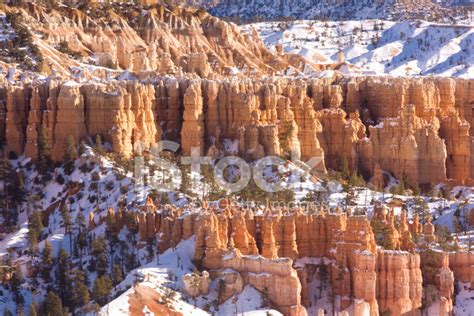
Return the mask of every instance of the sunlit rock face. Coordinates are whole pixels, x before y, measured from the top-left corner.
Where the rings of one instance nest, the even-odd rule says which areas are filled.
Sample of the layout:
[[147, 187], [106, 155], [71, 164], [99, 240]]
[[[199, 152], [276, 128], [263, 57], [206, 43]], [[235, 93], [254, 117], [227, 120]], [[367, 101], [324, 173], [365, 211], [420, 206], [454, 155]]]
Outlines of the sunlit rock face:
[[202, 154], [230, 154], [224, 143], [228, 140], [238, 142], [234, 153], [249, 160], [259, 159], [267, 155], [295, 155], [305, 161], [314, 157], [320, 158], [319, 170], [340, 169], [343, 160], [347, 160], [350, 170], [357, 170], [368, 178], [376, 174], [378, 169], [389, 171], [398, 178], [404, 177], [412, 184], [438, 183], [451, 178], [460, 183], [467, 183], [471, 177], [471, 126], [473, 119], [469, 106], [474, 101], [470, 80], [458, 79], [366, 77], [347, 78], [336, 76], [332, 78], [318, 79], [302, 79], [280, 78], [235, 81], [230, 79], [219, 80], [157, 77], [154, 83], [134, 81], [114, 81], [103, 84], [90, 83], [84, 84], [58, 80], [4, 86], [3, 102], [6, 112], [0, 131], [9, 151], [35, 158], [38, 150], [37, 145], [38, 136], [43, 129], [52, 143], [52, 158], [59, 161], [64, 155], [65, 142], [68, 135], [77, 145], [88, 136], [102, 135], [103, 140], [112, 144], [112, 151], [127, 157], [147, 149], [159, 140], [167, 139], [181, 143], [183, 152], [189, 154], [192, 147], [198, 147]]

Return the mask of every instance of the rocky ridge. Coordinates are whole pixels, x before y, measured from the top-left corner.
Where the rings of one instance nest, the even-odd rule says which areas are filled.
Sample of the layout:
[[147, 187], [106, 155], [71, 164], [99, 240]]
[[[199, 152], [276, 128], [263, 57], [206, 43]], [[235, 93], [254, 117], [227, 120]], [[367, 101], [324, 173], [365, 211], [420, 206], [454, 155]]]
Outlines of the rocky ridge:
[[[279, 56], [271, 53], [257, 37], [241, 33], [236, 25], [222, 21], [203, 10], [187, 7], [156, 4], [145, 6], [122, 3], [93, 3], [85, 7], [61, 6], [51, 10], [41, 5], [30, 2], [11, 7], [5, 5], [0, 8], [6, 29], [11, 29], [13, 25], [26, 27], [29, 31], [30, 40], [37, 48], [37, 69], [46, 74], [59, 73], [85, 81], [98, 78], [104, 80], [119, 76], [125, 71], [148, 73], [149, 77], [158, 73], [179, 76], [186, 74], [197, 77], [209, 77], [213, 78], [232, 75], [256, 76], [291, 73], [296, 74], [312, 68], [311, 64], [297, 56]], [[2, 39], [2, 45], [7, 48], [14, 45], [15, 41], [25, 36], [19, 29]], [[2, 65], [5, 72], [12, 66], [7, 59]]]
[[[232, 19], [237, 22], [258, 21], [273, 19], [275, 20], [287, 18], [302, 19], [321, 19], [328, 18], [331, 20], [340, 20], [376, 18], [384, 18], [394, 20], [398, 20], [418, 18], [434, 21], [451, 21], [455, 18], [463, 15], [463, 11], [467, 12], [467, 7], [448, 8], [442, 5], [449, 1], [438, 1], [424, 0], [420, 1], [406, 0], [375, 1], [371, 0], [360, 1], [318, 0], [293, 1], [293, 0], [278, 1], [268, 0], [255, 0], [249, 1], [244, 5], [237, 1], [229, 0], [223, 0], [216, 3], [204, 4], [215, 15]], [[202, 3], [204, 1], [193, 1]]]
[[[317, 167], [320, 172], [327, 169], [340, 170], [342, 161], [347, 160], [351, 171], [357, 171], [369, 180], [380, 169], [390, 172], [399, 179], [406, 177], [410, 184], [438, 183], [450, 179], [458, 183], [470, 183], [472, 147], [472, 107], [474, 100], [472, 80], [441, 78], [342, 77], [337, 76], [318, 79], [302, 79], [280, 78], [242, 81], [158, 77], [153, 83], [134, 81], [113, 81], [106, 84], [65, 82], [61, 80], [37, 81], [27, 84], [4, 83], [1, 89], [3, 98], [1, 103], [6, 112], [5, 119], [0, 121], [0, 138], [11, 154], [36, 158], [38, 150], [38, 136], [43, 129], [52, 145], [52, 158], [59, 161], [64, 157], [66, 138], [70, 137], [76, 146], [89, 137], [101, 136], [103, 140], [111, 144], [113, 152], [128, 157], [148, 149], [159, 140], [180, 141], [182, 153], [189, 154], [192, 147], [200, 147], [201, 153], [217, 158], [236, 150], [239, 155], [251, 161], [270, 155], [289, 157], [292, 152], [305, 161], [313, 157], [325, 158]], [[225, 144], [229, 142], [238, 142], [238, 148], [230, 149]]]
[[[181, 143], [180, 155], [189, 155], [193, 147], [216, 159], [231, 153], [253, 162], [269, 154], [289, 158], [294, 155], [303, 160], [322, 158], [316, 169], [321, 172], [344, 169], [361, 174], [379, 188], [385, 187], [384, 170], [414, 186], [449, 181], [461, 184], [471, 184], [472, 131], [474, 95], [471, 80], [444, 78], [346, 77], [339, 74], [318, 78], [297, 76], [312, 65], [300, 59], [267, 51], [254, 35], [242, 36], [235, 26], [219, 20], [200, 10], [158, 6], [144, 12], [132, 6], [118, 5], [104, 13], [97, 10], [85, 11], [68, 7], [49, 11], [35, 4], [26, 4], [16, 9], [35, 33], [33, 38], [49, 62], [53, 74], [46, 79], [17, 78], [10, 73], [0, 79], [0, 144], [11, 158], [21, 155], [41, 160], [40, 154], [47, 146], [53, 160], [60, 161], [68, 154], [68, 147], [100, 138], [108, 145], [98, 147], [98, 151], [109, 149], [118, 156], [130, 159], [134, 155], [145, 155], [159, 140], [172, 140]], [[195, 239], [194, 260], [201, 271], [182, 278], [184, 288], [192, 298], [208, 293], [211, 280], [220, 280], [219, 303], [241, 292], [245, 285], [251, 285], [265, 295], [273, 306], [286, 315], [305, 316], [315, 292], [314, 279], [322, 282], [325, 268], [335, 310], [348, 310], [355, 315], [375, 315], [386, 313], [420, 315], [423, 304], [423, 289], [430, 285], [437, 290], [441, 315], [452, 313], [455, 281], [472, 282], [472, 255], [428, 250], [436, 247], [435, 227], [428, 215], [421, 225], [416, 214], [410, 221], [405, 211], [399, 216], [382, 205], [376, 207], [371, 221], [364, 215], [350, 215], [355, 210], [299, 209], [244, 209], [234, 205], [221, 209], [210, 207], [187, 209], [156, 203], [150, 198], [144, 206], [131, 210], [118, 205], [132, 196], [127, 187], [105, 198], [107, 216], [100, 217], [100, 202], [93, 207], [91, 199], [84, 210], [71, 196], [79, 182], [64, 191], [62, 199], [48, 199], [49, 207], [38, 214], [46, 223], [62, 206], [77, 207], [79, 212], [89, 212], [89, 233], [107, 227], [107, 234], [117, 237], [125, 226], [135, 241], [135, 233], [141, 241], [130, 245], [131, 249], [156, 245], [161, 254], [185, 240]], [[55, 48], [64, 41], [73, 52], [90, 57], [103, 68], [91, 68], [91, 72], [78, 61]], [[116, 208], [109, 208], [108, 197], [115, 199]], [[60, 226], [58, 217], [52, 217], [53, 225]], [[378, 235], [386, 235], [382, 245]], [[25, 164], [34, 164], [27, 158]]]
[[[448, 253], [429, 250], [409, 249], [399, 242], [392, 250], [376, 247], [373, 229], [366, 216], [352, 216], [338, 210], [329, 212], [325, 209], [315, 210], [310, 213], [301, 209], [285, 210], [266, 210], [264, 213], [232, 206], [223, 209], [205, 208], [201, 213], [190, 213], [179, 208], [167, 206], [157, 208], [150, 199], [138, 215], [139, 233], [143, 241], [154, 239], [156, 234], [172, 237], [159, 242], [160, 252], [177, 245], [181, 240], [196, 236], [194, 259], [205, 271], [208, 271], [213, 278], [222, 278], [223, 288], [220, 290], [223, 300], [240, 291], [246, 283], [266, 293], [274, 306], [285, 315], [306, 315], [306, 309], [310, 307], [308, 298], [315, 289], [309, 287], [310, 279], [321, 278], [321, 263], [328, 267], [329, 283], [334, 296], [335, 308], [341, 311], [348, 310], [351, 315], [378, 315], [389, 310], [396, 315], [402, 314], [419, 315], [422, 307], [422, 291], [430, 283], [438, 290], [440, 301], [440, 315], [453, 310], [454, 281], [472, 282], [469, 263], [473, 258], [469, 254]], [[196, 279], [195, 286], [188, 280], [187, 292], [203, 295], [208, 287], [208, 272], [183, 277], [186, 280]], [[429, 223], [417, 229], [416, 219], [393, 235], [394, 241], [403, 239], [403, 229], [410, 230], [411, 233], [426, 239], [430, 236]], [[124, 226], [123, 211], [109, 211], [118, 231]], [[383, 225], [390, 225], [393, 215], [385, 207], [379, 207], [374, 218], [386, 217], [388, 213], [388, 222]], [[405, 214], [396, 221], [406, 222]]]

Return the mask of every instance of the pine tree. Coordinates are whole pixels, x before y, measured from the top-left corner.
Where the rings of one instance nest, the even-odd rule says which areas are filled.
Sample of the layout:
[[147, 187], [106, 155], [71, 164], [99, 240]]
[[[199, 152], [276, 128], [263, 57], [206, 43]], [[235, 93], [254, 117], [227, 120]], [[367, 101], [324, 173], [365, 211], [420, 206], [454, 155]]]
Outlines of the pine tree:
[[47, 131], [46, 127], [42, 126], [40, 132], [38, 136], [38, 155], [37, 159], [38, 167], [39, 171], [43, 174], [48, 170], [51, 156], [51, 142], [49, 136], [48, 129]]
[[66, 138], [65, 145], [64, 159], [67, 163], [67, 161], [73, 161], [78, 158], [77, 157], [78, 155], [76, 145], [74, 140], [72, 136], [70, 135]]
[[18, 265], [17, 265], [10, 281], [11, 289], [13, 294], [13, 298], [16, 304], [22, 304], [24, 303], [24, 299], [22, 294], [21, 293], [21, 285], [24, 281], [23, 274], [20, 266]]
[[340, 168], [342, 175], [344, 179], [349, 179], [350, 175], [350, 172], [348, 160], [346, 156], [345, 155], [341, 157], [340, 164]]
[[105, 220], [106, 224], [106, 235], [110, 241], [114, 241], [115, 238], [117, 234], [115, 227], [116, 227], [116, 222], [115, 213], [109, 212], [108, 213]]
[[66, 228], [65, 229], [65, 233], [68, 235], [69, 235], [70, 252], [72, 252], [72, 233], [71, 228], [72, 222], [69, 210], [66, 206], [63, 206], [62, 210], [61, 211], [61, 215], [63, 220], [62, 223], [62, 227]]
[[104, 238], [101, 236], [93, 241], [92, 244], [92, 253], [94, 257], [96, 265], [96, 270], [98, 274], [98, 276], [101, 276], [107, 273], [108, 261], [108, 259], [106, 253], [106, 246]]
[[60, 249], [57, 261], [56, 278], [56, 291], [63, 302], [67, 305], [66, 303], [70, 302], [71, 286], [71, 264], [68, 253], [64, 249]]
[[53, 256], [52, 252], [53, 252], [52, 246], [49, 241], [46, 240], [42, 255], [41, 269], [41, 273], [42, 277], [46, 282], [50, 282], [50, 273], [53, 266]]
[[418, 197], [421, 193], [420, 187], [417, 185], [415, 185], [412, 189], [413, 195]]
[[32, 213], [31, 221], [33, 226], [32, 227], [36, 230], [40, 232], [44, 227], [42, 220], [42, 215], [40, 211], [36, 211]]
[[77, 308], [79, 308], [88, 304], [90, 300], [90, 296], [88, 288], [86, 284], [87, 280], [84, 272], [80, 270], [75, 270], [74, 274], [75, 276], [73, 294], [73, 299], [72, 297], [73, 305], [73, 310]]
[[26, 201], [26, 192], [24, 182], [24, 175], [22, 171], [18, 172], [15, 172], [11, 175], [10, 180], [7, 186], [7, 199], [7, 208], [4, 210], [7, 212], [6, 217], [6, 227], [13, 228], [17, 224], [18, 220], [19, 208], [20, 204]]
[[326, 287], [329, 275], [327, 267], [322, 261], [318, 266], [318, 270], [320, 279], [319, 296], [319, 299], [321, 299], [322, 295], [322, 291], [323, 287], [325, 289]]
[[76, 145], [72, 136], [70, 135], [66, 138], [65, 144], [65, 148], [64, 157], [65, 167], [64, 167], [66, 174], [70, 175], [74, 169], [74, 161], [77, 159], [78, 155]]
[[28, 240], [31, 252], [34, 254], [36, 252], [37, 248], [37, 244], [39, 240], [42, 229], [43, 230], [44, 226], [43, 226], [41, 213], [38, 211], [34, 211], [30, 217], [28, 225]]
[[93, 288], [93, 297], [96, 302], [101, 305], [105, 305], [107, 303], [110, 293], [112, 289], [112, 282], [108, 275], [104, 275], [102, 276], [97, 278], [94, 283]]
[[5, 306], [3, 310], [3, 316], [13, 316], [13, 313], [9, 310], [8, 306]]
[[123, 280], [123, 275], [122, 270], [119, 264], [114, 264], [113, 267], [113, 285], [116, 286]]
[[45, 315], [50, 316], [60, 316], [64, 315], [64, 312], [63, 307], [61, 301], [59, 297], [55, 292], [51, 291], [50, 291], [47, 296], [45, 302], [45, 307], [44, 309]]
[[37, 251], [38, 238], [36, 234], [31, 231], [29, 231], [28, 236], [28, 241], [30, 253], [32, 258], [36, 255]]
[[14, 204], [18, 204], [24, 202], [25, 200], [26, 194], [24, 180], [24, 175], [23, 171], [20, 171], [13, 174], [10, 188], [10, 192], [12, 201]]
[[11, 165], [9, 161], [5, 155], [3, 155], [3, 159], [1, 159], [0, 164], [0, 181], [2, 181], [5, 189], [3, 195], [0, 191], [0, 208], [2, 211], [1, 215], [3, 216], [3, 224], [6, 232], [10, 232], [13, 228], [13, 224], [10, 217], [10, 211], [9, 213], [10, 208], [9, 199], [10, 201], [9, 193], [11, 185], [11, 179], [12, 169]]
[[62, 225], [65, 229], [66, 234], [69, 234], [70, 232], [71, 222], [71, 218], [70, 213], [67, 207], [65, 206], [64, 206], [61, 211], [62, 221], [63, 219]]
[[85, 222], [85, 218], [81, 211], [80, 210], [76, 218], [76, 226], [78, 230], [78, 232], [76, 238], [76, 247], [78, 247], [80, 251], [79, 254], [80, 258], [82, 258], [83, 249], [87, 246], [87, 230]]
[[36, 316], [38, 315], [37, 311], [37, 307], [35, 302], [32, 302], [32, 304], [30, 304], [29, 309], [29, 316]]
[[358, 175], [356, 171], [353, 171], [351, 174], [349, 181], [350, 185], [356, 187], [364, 187], [366, 184], [364, 179], [362, 176]]

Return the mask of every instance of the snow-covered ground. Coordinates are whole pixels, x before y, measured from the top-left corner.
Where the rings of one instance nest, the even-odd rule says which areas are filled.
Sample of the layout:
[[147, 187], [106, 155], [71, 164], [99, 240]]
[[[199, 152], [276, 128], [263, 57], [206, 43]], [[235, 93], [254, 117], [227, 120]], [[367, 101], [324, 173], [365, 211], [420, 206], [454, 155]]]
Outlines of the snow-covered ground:
[[[48, 179], [43, 179], [31, 163], [30, 159], [21, 157], [11, 162], [13, 169], [25, 172], [25, 188], [34, 203], [26, 203], [20, 207], [18, 229], [11, 233], [4, 234], [0, 241], [0, 260], [10, 257], [15, 264], [19, 264], [26, 277], [31, 259], [28, 253], [29, 214], [36, 209], [51, 209], [48, 224], [43, 231], [44, 239], [38, 243], [39, 254], [44, 250], [46, 240], [51, 243], [55, 258], [62, 248], [71, 255], [73, 265], [88, 266], [92, 257], [88, 254], [80, 258], [73, 256], [70, 248], [69, 236], [64, 229], [59, 205], [64, 204], [69, 209], [73, 224], [80, 213], [87, 219], [90, 210], [94, 210], [95, 218], [104, 218], [109, 208], [117, 209], [119, 203], [127, 206], [129, 210], [135, 210], [145, 203], [147, 196], [153, 188], [150, 184], [141, 184], [135, 181], [133, 172], [125, 170], [123, 166], [104, 156], [97, 155], [91, 148], [87, 148], [83, 156], [75, 161], [73, 172], [69, 176], [62, 166], [55, 168]], [[174, 249], [170, 249], [156, 257], [150, 258], [147, 247], [136, 248], [130, 231], [125, 226], [118, 235], [119, 242], [125, 244], [129, 251], [133, 251], [138, 267], [128, 272], [122, 282], [115, 287], [111, 302], [101, 309], [100, 315], [129, 315], [129, 297], [135, 293], [136, 286], [147, 287], [161, 295], [170, 291], [177, 292], [167, 307], [187, 315], [228, 315], [233, 314], [252, 315], [282, 315], [276, 311], [266, 308], [260, 293], [254, 287], [246, 286], [243, 292], [220, 304], [214, 304], [217, 300], [218, 280], [212, 281], [210, 294], [193, 300], [184, 293], [181, 275], [195, 271], [195, 266], [191, 261], [194, 254], [194, 238], [183, 241]], [[34, 301], [42, 302], [48, 290], [41, 278], [36, 277], [38, 284], [33, 291], [30, 285], [33, 280], [27, 278], [21, 288], [21, 293], [24, 299], [24, 311], [28, 312], [29, 305]], [[0, 311], [8, 310], [14, 313], [18, 310], [8, 287], [0, 284]], [[168, 193], [168, 201], [175, 205], [185, 205], [191, 198], [177, 191]], [[107, 223], [95, 219], [97, 225], [90, 233], [91, 237], [105, 236]], [[148, 177], [149, 182], [159, 181], [163, 176], [168, 177], [158, 166], [153, 174]], [[89, 284], [92, 284], [97, 276], [96, 272], [87, 273]], [[202, 186], [198, 186], [194, 194], [203, 192]], [[149, 165], [144, 166], [146, 173]], [[73, 185], [77, 190], [70, 190]], [[34, 264], [39, 259], [32, 259]], [[199, 208], [191, 211], [198, 212]], [[209, 312], [204, 311], [210, 308]]]
[[[19, 215], [19, 225], [17, 230], [4, 236], [0, 243], [0, 258], [11, 252], [14, 262], [20, 263], [27, 276], [27, 262], [32, 259], [25, 251], [28, 247], [28, 212], [34, 209], [51, 209], [51, 205], [58, 205], [62, 200], [70, 211], [70, 215], [74, 220], [80, 212], [87, 218], [90, 210], [95, 210], [96, 217], [105, 216], [109, 207], [117, 208], [119, 202], [128, 206], [129, 210], [134, 210], [144, 203], [151, 188], [147, 185], [135, 186], [132, 172], [108, 158], [96, 155], [89, 147], [84, 156], [76, 160], [74, 170], [70, 175], [66, 174], [63, 167], [54, 168], [51, 178], [43, 181], [28, 159], [21, 158], [12, 162], [15, 169], [25, 171], [25, 189], [33, 198], [34, 204], [24, 204]], [[174, 290], [177, 294], [168, 306], [187, 315], [227, 315], [232, 314], [255, 315], [269, 313], [278, 316], [278, 312], [265, 310], [260, 293], [248, 285], [241, 294], [219, 305], [213, 304], [217, 298], [217, 280], [211, 281], [209, 294], [193, 299], [184, 293], [181, 275], [195, 271], [192, 261], [194, 250], [194, 238], [183, 241], [174, 249], [169, 249], [158, 257], [149, 258], [147, 247], [136, 247], [131, 241], [131, 233], [125, 226], [118, 235], [119, 241], [134, 251], [137, 263], [133, 270], [127, 271], [125, 279], [114, 289], [115, 299], [101, 309], [101, 314], [124, 315], [128, 313], [130, 296], [134, 295], [137, 286], [144, 286], [160, 294]], [[474, 192], [472, 188], [464, 187], [453, 187], [451, 200], [429, 196], [415, 197], [408, 195], [395, 195], [389, 192], [389, 187], [397, 184], [397, 180], [391, 178], [385, 192], [379, 192], [366, 188], [353, 188], [352, 198], [348, 199], [346, 194], [340, 185], [328, 184], [315, 178], [303, 177], [300, 190], [295, 193], [295, 199], [302, 202], [308, 199], [308, 192], [325, 187], [328, 191], [325, 195], [326, 203], [332, 208], [340, 207], [345, 209], [347, 203], [360, 211], [364, 210], [371, 217], [376, 201], [394, 205], [395, 214], [399, 214], [402, 210], [400, 206], [396, 206], [397, 200], [406, 202], [410, 219], [415, 212], [415, 208], [423, 204], [432, 216], [435, 224], [447, 227], [450, 232], [455, 232], [454, 220], [457, 216], [461, 224], [465, 224], [467, 211], [474, 207]], [[59, 206], [51, 210], [47, 227], [43, 231], [44, 238], [52, 244], [55, 257], [61, 248], [71, 254], [68, 237], [63, 226]], [[330, 290], [320, 288], [322, 283], [315, 277], [311, 282], [311, 313], [315, 313], [320, 308], [330, 309]], [[33, 292], [30, 279], [22, 285], [22, 292], [27, 307], [32, 301], [41, 302], [48, 289], [40, 282]], [[466, 288], [459, 292], [456, 308], [457, 315], [469, 315], [471, 298], [474, 293]], [[5, 286], [0, 286], [0, 311], [7, 307], [11, 312], [16, 310], [11, 293]], [[178, 205], [183, 205], [190, 200], [188, 196], [178, 192], [168, 193], [169, 202]], [[459, 237], [460, 246], [465, 248], [474, 237], [472, 232]], [[90, 233], [97, 237], [104, 235], [106, 230], [106, 223], [101, 223]], [[73, 256], [73, 264], [77, 266], [80, 260], [85, 267], [92, 257], [85, 254], [82, 259]], [[296, 170], [296, 165], [288, 164], [277, 174], [288, 174], [288, 170]], [[158, 166], [154, 176], [149, 177], [150, 183], [159, 179], [162, 172]], [[97, 273], [93, 272], [88, 274], [89, 284], [93, 283]], [[305, 258], [317, 266], [321, 259], [315, 258]], [[41, 240], [38, 245], [39, 252], [44, 248], [45, 241]], [[271, 179], [278, 175], [266, 171], [267, 177]], [[74, 192], [70, 191], [72, 182], [78, 189]], [[195, 193], [203, 191], [202, 187], [198, 187]], [[290, 175], [288, 179], [293, 179], [296, 175]]]
[[467, 78], [474, 78], [474, 25], [457, 25], [432, 23], [419, 20], [396, 22], [377, 20], [330, 22], [303, 20], [291, 22], [269, 22], [250, 24], [242, 26], [243, 30], [249, 32], [256, 29], [264, 42], [274, 52], [277, 44], [281, 44], [285, 52], [301, 54], [309, 60], [316, 63], [336, 63], [339, 59], [339, 51], [343, 52], [344, 60], [356, 67], [343, 67], [342, 71], [351, 73], [388, 74], [399, 76], [414, 75], [430, 75], [453, 76]]
[[221, 0], [186, 0], [190, 3], [200, 3], [208, 6], [211, 13], [217, 16], [231, 18], [237, 22], [244, 21], [261, 21], [291, 19], [320, 19], [325, 18], [333, 21], [348, 20], [357, 20], [375, 18], [392, 20], [397, 21], [412, 18], [423, 18], [430, 21], [443, 21], [447, 22], [473, 20], [472, 10], [467, 7], [459, 6], [455, 8], [448, 8], [454, 4], [461, 4], [466, 5], [473, 2], [469, 0], [421, 0], [411, 1], [389, 0], [380, 1], [368, 0], [347, 1], [333, 0], [249, 0], [243, 1]]
[[[178, 293], [171, 301], [168, 305], [171, 309], [186, 315], [193, 315], [197, 316], [214, 314], [219, 315], [260, 315], [270, 315], [277, 316], [281, 314], [276, 311], [262, 307], [262, 295], [256, 289], [249, 285], [245, 286], [242, 292], [234, 297], [230, 298], [218, 306], [212, 305], [217, 299], [217, 291], [218, 283], [215, 279], [210, 285], [210, 291], [208, 295], [200, 296], [194, 299], [189, 297], [184, 293], [183, 288], [182, 275], [193, 272], [196, 268], [192, 262], [195, 240], [193, 238], [179, 242], [176, 249], [169, 249], [152, 262], [145, 265], [130, 272], [126, 279], [117, 286], [117, 291], [129, 288], [125, 292], [102, 308], [99, 315], [129, 315], [129, 298], [134, 292], [136, 287], [141, 286], [146, 286], [155, 291], [161, 295], [165, 295], [166, 291], [172, 290]], [[138, 282], [133, 282], [138, 278], [144, 281]]]

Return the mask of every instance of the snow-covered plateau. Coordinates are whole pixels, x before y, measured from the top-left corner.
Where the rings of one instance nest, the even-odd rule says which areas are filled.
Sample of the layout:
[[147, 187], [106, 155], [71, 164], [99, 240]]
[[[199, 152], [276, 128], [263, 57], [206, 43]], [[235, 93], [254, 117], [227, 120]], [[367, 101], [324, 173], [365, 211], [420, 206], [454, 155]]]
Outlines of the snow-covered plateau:
[[256, 30], [263, 41], [271, 50], [276, 51], [280, 44], [284, 52], [300, 54], [313, 63], [332, 64], [344, 60], [346, 63], [339, 67], [341, 71], [350, 74], [388, 74], [396, 76], [418, 75], [427, 76], [431, 75], [470, 78], [474, 77], [474, 25], [457, 25], [433, 23], [419, 20], [395, 22], [374, 19], [374, 20], [329, 22], [306, 20], [302, 20], [290, 22], [266, 22], [243, 25], [242, 30], [249, 32]]

